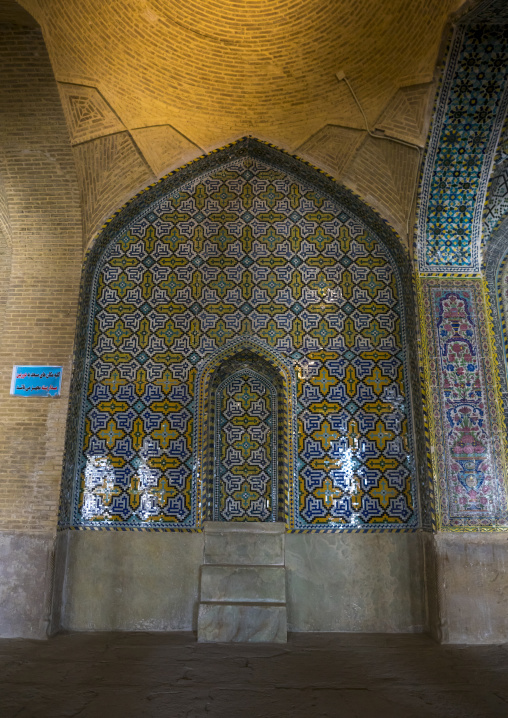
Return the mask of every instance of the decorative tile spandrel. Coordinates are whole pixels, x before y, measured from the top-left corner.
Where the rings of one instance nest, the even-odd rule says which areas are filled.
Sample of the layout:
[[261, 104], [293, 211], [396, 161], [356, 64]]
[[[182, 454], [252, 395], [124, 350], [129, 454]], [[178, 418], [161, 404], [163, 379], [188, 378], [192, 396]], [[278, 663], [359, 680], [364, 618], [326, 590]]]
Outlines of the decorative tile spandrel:
[[447, 280], [428, 279], [423, 284], [426, 332], [431, 365], [430, 389], [434, 431], [433, 453], [439, 500], [438, 520], [442, 529], [489, 529], [508, 526], [506, 485], [504, 478], [504, 458], [501, 421], [488, 333], [488, 324], [480, 280]]

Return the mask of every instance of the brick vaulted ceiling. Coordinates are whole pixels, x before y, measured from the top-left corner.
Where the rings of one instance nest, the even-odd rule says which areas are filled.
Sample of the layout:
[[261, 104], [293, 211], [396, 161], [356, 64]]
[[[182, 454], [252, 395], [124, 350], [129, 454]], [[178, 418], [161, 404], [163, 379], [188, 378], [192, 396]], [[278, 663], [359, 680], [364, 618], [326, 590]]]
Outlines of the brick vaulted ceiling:
[[[198, 155], [245, 135], [252, 135], [295, 153], [321, 167], [363, 196], [404, 236], [407, 232], [420, 156], [411, 148], [368, 137], [361, 114], [346, 83], [337, 81], [336, 72], [343, 69], [359, 99], [372, 128], [423, 147], [433, 95], [436, 61], [447, 18], [464, 3], [460, 0], [221, 0], [19, 0], [42, 27], [75, 147], [125, 131], [123, 140], [109, 140], [108, 151], [125, 158], [132, 143], [141, 167], [129, 191]], [[85, 221], [85, 233], [89, 235], [116, 205], [110, 202]], [[82, 148], [78, 151], [80, 163], [90, 150]], [[115, 201], [126, 198], [127, 188]]]

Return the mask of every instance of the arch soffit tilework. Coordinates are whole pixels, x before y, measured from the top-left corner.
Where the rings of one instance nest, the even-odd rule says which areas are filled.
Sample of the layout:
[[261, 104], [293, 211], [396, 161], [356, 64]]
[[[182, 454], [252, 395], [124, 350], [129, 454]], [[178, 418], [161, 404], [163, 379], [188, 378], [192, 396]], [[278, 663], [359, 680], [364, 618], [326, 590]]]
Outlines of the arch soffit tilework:
[[[423, 274], [449, 273], [454, 272], [473, 274], [480, 272], [481, 258], [480, 249], [484, 224], [484, 209], [493, 165], [508, 107], [508, 91], [506, 58], [508, 50], [508, 7], [503, 0], [484, 0], [470, 12], [460, 18], [454, 27], [448, 50], [434, 109], [433, 120], [424, 156], [417, 211], [416, 252], [419, 271]], [[474, 98], [474, 106], [469, 102]]]
[[484, 255], [484, 271], [491, 304], [495, 342], [498, 364], [500, 385], [506, 426], [508, 426], [508, 337], [506, 329], [506, 321], [505, 310], [502, 295], [502, 279], [508, 264], [508, 213], [506, 213], [497, 229], [489, 236]]
[[502, 398], [506, 426], [508, 426], [508, 338], [506, 326], [506, 314], [502, 296], [502, 279], [508, 264], [508, 119], [507, 117], [500, 139], [495, 162], [491, 176], [483, 216], [483, 263], [482, 267], [487, 285], [490, 300]]
[[507, 117], [499, 142], [494, 165], [489, 182], [487, 196], [483, 213], [483, 233], [482, 242], [484, 253], [486, 247], [496, 231], [501, 226], [508, 211], [508, 119]]
[[265, 162], [306, 184], [341, 206], [362, 222], [387, 250], [399, 281], [400, 300], [405, 318], [405, 339], [408, 357], [409, 401], [417, 446], [415, 451], [418, 467], [418, 489], [423, 528], [431, 529], [432, 523], [432, 494], [427, 469], [424, 425], [421, 404], [421, 387], [418, 380], [416, 312], [411, 262], [397, 235], [377, 213], [369, 207], [357, 196], [324, 173], [305, 162], [271, 145], [252, 138], [244, 138], [196, 160], [146, 188], [118, 211], [104, 227], [86, 254], [81, 281], [80, 310], [78, 318], [75, 345], [75, 357], [67, 429], [61, 499], [60, 529], [70, 527], [70, 508], [74, 490], [73, 486], [79, 448], [76, 441], [86, 373], [85, 356], [91, 337], [88, 330], [89, 311], [92, 300], [93, 276], [105, 251], [125, 226], [152, 204], [187, 183], [238, 158], [248, 157]]
[[491, 173], [483, 211], [482, 242], [482, 269], [486, 282], [491, 306], [495, 344], [498, 365], [501, 394], [506, 426], [508, 426], [508, 342], [505, 311], [502, 295], [502, 279], [508, 264], [508, 115], [507, 115], [500, 135]]

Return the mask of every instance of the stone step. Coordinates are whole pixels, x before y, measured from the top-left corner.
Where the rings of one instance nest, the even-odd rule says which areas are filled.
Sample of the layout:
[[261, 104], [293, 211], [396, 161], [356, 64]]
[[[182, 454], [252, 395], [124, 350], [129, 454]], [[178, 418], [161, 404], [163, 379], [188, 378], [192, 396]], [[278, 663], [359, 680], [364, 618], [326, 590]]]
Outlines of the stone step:
[[242, 603], [253, 602], [262, 603], [267, 602], [286, 603], [285, 570], [284, 566], [243, 566], [221, 565], [203, 565], [201, 571], [201, 601], [230, 602], [238, 602]]
[[204, 564], [259, 565], [284, 565], [284, 536], [285, 526], [283, 522], [263, 523], [246, 523], [205, 522], [204, 527], [205, 540], [204, 557]]
[[286, 607], [277, 605], [201, 602], [198, 615], [198, 642], [254, 642], [283, 643], [287, 642], [287, 630]]

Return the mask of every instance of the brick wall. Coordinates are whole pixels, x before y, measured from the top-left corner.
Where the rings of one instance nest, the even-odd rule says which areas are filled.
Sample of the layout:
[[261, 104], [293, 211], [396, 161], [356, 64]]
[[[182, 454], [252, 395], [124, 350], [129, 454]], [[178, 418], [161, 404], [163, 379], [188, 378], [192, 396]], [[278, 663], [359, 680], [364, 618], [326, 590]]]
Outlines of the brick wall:
[[[3, 310], [3, 330], [0, 340], [0, 531], [46, 532], [55, 530], [61, 474], [61, 467], [81, 262], [81, 222], [78, 187], [73, 157], [58, 91], [41, 31], [36, 28], [2, 25], [0, 30], [0, 162], [2, 181], [0, 188], [0, 306]], [[14, 364], [62, 364], [64, 368], [63, 396], [57, 399], [9, 397], [11, 370]]]
[[8, 287], [10, 275], [12, 241], [9, 210], [5, 190], [3, 179], [5, 172], [5, 167], [2, 166], [2, 161], [0, 155], [0, 337], [2, 333], [5, 311], [5, 306], [8, 295]]
[[304, 157], [356, 191], [392, 225], [409, 247], [419, 157], [415, 150], [366, 137], [364, 120], [347, 84], [336, 77], [338, 70], [344, 70], [367, 116], [370, 128], [421, 145], [426, 135], [425, 117], [432, 104], [434, 70], [443, 32], [449, 16], [464, 0], [393, 0], [377, 3], [367, 0], [259, 0], [249, 3], [227, 0], [207, 2], [167, 0], [105, 2], [101, 0], [19, 0], [37, 19], [43, 28], [71, 134], [82, 195], [85, 246], [108, 217], [144, 184], [192, 159], [248, 134]]

